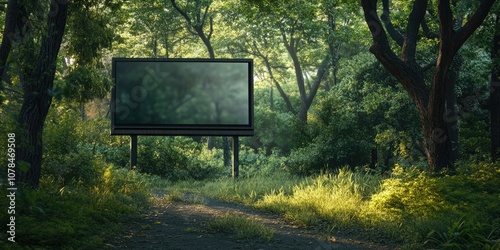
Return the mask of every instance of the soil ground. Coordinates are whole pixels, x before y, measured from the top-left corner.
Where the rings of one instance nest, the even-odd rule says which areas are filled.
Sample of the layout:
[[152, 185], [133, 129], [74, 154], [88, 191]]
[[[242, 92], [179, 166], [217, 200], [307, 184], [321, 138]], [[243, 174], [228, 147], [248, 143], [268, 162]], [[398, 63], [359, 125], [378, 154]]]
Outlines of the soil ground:
[[[359, 250], [364, 249], [396, 249], [395, 245], [383, 245], [358, 239], [351, 233], [339, 233], [335, 235], [326, 235], [311, 229], [299, 228], [288, 223], [280, 216], [252, 209], [236, 204], [201, 198], [194, 199], [189, 197], [184, 201], [172, 202], [166, 202], [161, 198], [165, 193], [157, 192], [154, 204], [141, 219], [129, 223], [125, 229], [125, 235], [118, 236], [112, 244], [107, 244], [110, 249], [166, 249], [170, 250], [211, 249], [221, 250], [226, 249], [311, 249], [317, 250], [336, 249]], [[274, 235], [271, 241], [267, 242], [260, 239], [238, 239], [234, 234], [209, 232], [204, 228], [207, 222], [227, 213], [241, 215], [260, 222], [274, 230]]]

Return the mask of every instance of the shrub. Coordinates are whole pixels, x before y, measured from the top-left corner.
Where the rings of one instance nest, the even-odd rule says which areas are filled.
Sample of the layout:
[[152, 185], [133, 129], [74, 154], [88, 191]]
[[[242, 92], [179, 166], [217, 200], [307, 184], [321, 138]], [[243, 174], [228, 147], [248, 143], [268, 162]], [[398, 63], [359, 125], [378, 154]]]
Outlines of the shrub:
[[[141, 172], [158, 175], [173, 181], [192, 179], [198, 180], [215, 176], [217, 172], [223, 168], [222, 152], [219, 150], [208, 150], [198, 143], [187, 137], [164, 137], [160, 138], [147, 137], [139, 139], [138, 145], [138, 168]], [[220, 161], [216, 161], [218, 158]]]
[[426, 218], [451, 208], [446, 206], [444, 198], [438, 191], [436, 187], [440, 179], [431, 177], [426, 172], [421, 171], [414, 167], [404, 169], [397, 164], [393, 170], [392, 178], [385, 179], [381, 186], [381, 191], [372, 196], [370, 204], [373, 210], [380, 210], [385, 211], [393, 216], [403, 216], [422, 217]]

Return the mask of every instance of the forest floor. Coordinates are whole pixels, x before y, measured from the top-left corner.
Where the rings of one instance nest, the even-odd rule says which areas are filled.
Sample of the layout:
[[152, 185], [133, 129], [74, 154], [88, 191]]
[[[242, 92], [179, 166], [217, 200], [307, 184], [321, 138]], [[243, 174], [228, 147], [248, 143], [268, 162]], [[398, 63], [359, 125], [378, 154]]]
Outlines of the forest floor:
[[[182, 201], [166, 201], [161, 198], [166, 192], [155, 192], [156, 201], [139, 220], [129, 222], [125, 227], [125, 235], [117, 236], [112, 243], [106, 245], [111, 249], [167, 249], [172, 250], [183, 249], [187, 250], [192, 249], [277, 249], [313, 249], [317, 250], [332, 249], [358, 250], [365, 249], [397, 249], [397, 245], [389, 244], [380, 244], [364, 240], [357, 237], [355, 232], [340, 232], [327, 235], [314, 229], [299, 228], [286, 222], [281, 216], [245, 207], [241, 205], [203, 198], [192, 199], [188, 198]], [[232, 233], [208, 232], [205, 225], [210, 221], [225, 214], [238, 215], [257, 221], [274, 230], [273, 238], [269, 242], [259, 239], [241, 239]]]

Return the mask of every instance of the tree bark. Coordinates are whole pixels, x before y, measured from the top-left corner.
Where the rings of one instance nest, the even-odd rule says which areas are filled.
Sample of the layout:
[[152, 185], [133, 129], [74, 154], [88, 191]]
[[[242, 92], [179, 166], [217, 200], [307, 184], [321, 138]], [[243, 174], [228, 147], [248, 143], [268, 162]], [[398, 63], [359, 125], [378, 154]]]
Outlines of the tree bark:
[[23, 183], [27, 184], [34, 188], [38, 187], [41, 172], [42, 150], [42, 137], [43, 127], [52, 99], [48, 92], [53, 86], [56, 67], [56, 62], [63, 36], [66, 24], [68, 5], [67, 1], [60, 1], [52, 0], [47, 22], [47, 32], [41, 43], [40, 51], [37, 60], [36, 66], [32, 72], [22, 72], [25, 78], [21, 76], [23, 89], [24, 93], [24, 97], [18, 120], [18, 124], [23, 131], [20, 135], [22, 144], [16, 149], [18, 164], [28, 164], [30, 169], [26, 172], [18, 171], [19, 180]]
[[492, 161], [496, 162], [500, 157], [500, 16], [497, 14], [495, 24], [495, 31], [493, 39], [492, 49], [491, 53], [491, 57], [493, 65], [491, 76], [490, 92], [489, 103], [490, 119], [491, 147], [491, 155]]

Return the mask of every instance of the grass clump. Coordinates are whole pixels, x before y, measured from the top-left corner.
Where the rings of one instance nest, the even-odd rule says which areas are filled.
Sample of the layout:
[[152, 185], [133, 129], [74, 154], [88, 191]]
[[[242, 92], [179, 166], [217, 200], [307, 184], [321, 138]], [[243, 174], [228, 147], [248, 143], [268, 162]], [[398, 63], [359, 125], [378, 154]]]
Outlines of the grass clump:
[[226, 214], [215, 219], [211, 221], [206, 224], [206, 229], [210, 232], [221, 232], [234, 234], [237, 238], [242, 239], [259, 239], [266, 242], [270, 242], [274, 235], [274, 230], [267, 227], [260, 222], [255, 221], [248, 217], [226, 213]]
[[213, 198], [225, 201], [242, 203], [248, 205], [252, 205], [270, 192], [282, 192], [289, 194], [292, 192], [293, 186], [300, 184], [303, 180], [303, 178], [297, 177], [284, 172], [281, 172], [270, 175], [257, 175], [235, 180], [226, 177], [214, 180], [204, 181], [185, 181], [174, 184], [170, 189], [191, 193], [196, 193], [209, 198]]
[[336, 174], [322, 175], [312, 178], [305, 182], [294, 187], [292, 193], [288, 195], [283, 192], [272, 192], [267, 194], [255, 204], [256, 207], [267, 210], [284, 214], [285, 217], [302, 226], [315, 226], [327, 220], [330, 228], [344, 228], [359, 225], [360, 219], [363, 216], [361, 208], [366, 205], [371, 194], [375, 193], [378, 189], [381, 179], [378, 177], [358, 172], [354, 172], [347, 169], [342, 169]]

